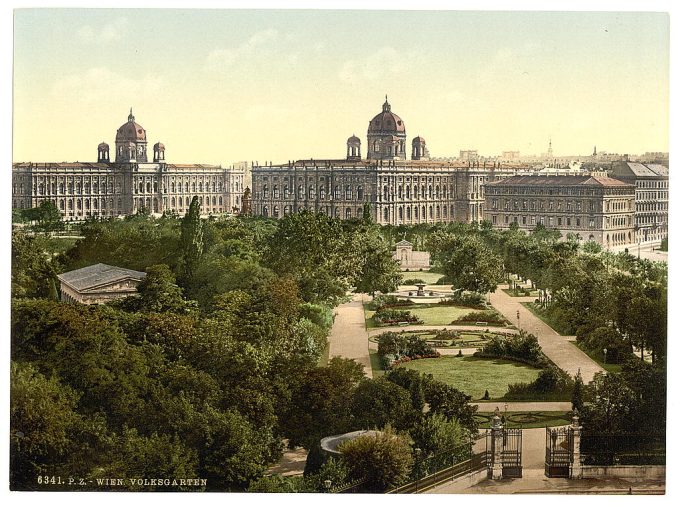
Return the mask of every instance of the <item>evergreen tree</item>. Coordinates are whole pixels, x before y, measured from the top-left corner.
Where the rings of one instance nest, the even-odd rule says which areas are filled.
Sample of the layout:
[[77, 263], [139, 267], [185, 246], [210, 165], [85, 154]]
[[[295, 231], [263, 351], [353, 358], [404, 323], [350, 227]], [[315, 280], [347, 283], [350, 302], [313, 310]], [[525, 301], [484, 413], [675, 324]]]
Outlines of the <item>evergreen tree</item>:
[[574, 389], [573, 387], [571, 402], [572, 400], [572, 410], [576, 410], [579, 412], [583, 412], [583, 397], [584, 385], [581, 374], [579, 369], [574, 379]]
[[190, 207], [182, 221], [181, 228], [181, 247], [183, 263], [183, 270], [185, 278], [191, 278], [199, 264], [204, 249], [203, 228], [200, 216], [200, 204], [197, 196], [194, 196], [191, 202]]

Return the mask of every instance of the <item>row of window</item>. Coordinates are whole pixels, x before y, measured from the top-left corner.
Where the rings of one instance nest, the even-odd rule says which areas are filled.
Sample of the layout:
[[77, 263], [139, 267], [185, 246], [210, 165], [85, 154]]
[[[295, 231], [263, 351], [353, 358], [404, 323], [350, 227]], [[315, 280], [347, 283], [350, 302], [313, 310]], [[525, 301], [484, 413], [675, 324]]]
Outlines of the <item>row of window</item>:
[[[535, 226], [538, 224], [542, 224], [548, 227], [560, 227], [564, 226], [569, 227], [573, 226], [577, 227], [581, 227], [581, 217], [562, 217], [520, 216], [512, 216], [504, 215], [503, 220], [503, 224], [508, 225], [511, 221], [518, 224], [531, 226]], [[588, 228], [593, 229], [595, 228], [595, 218], [588, 218]], [[496, 225], [499, 223], [497, 215], [492, 215], [492, 224]]]
[[[176, 184], [175, 182], [170, 182], [170, 193], [185, 193], [193, 192], [191, 193], [216, 192], [222, 192], [223, 187], [222, 182], [212, 182], [212, 186], [208, 183], [203, 184], [203, 182], [192, 182], [190, 186], [189, 182]], [[146, 188], [146, 193], [158, 193], [158, 182], [154, 181], [153, 183], [149, 182], [139, 182], [135, 189], [140, 193], [144, 193]], [[163, 186], [163, 193], [168, 193], [168, 186]]]
[[[348, 185], [344, 188], [344, 200], [352, 200], [356, 195], [356, 199], [360, 201], [364, 199], [364, 188], [360, 186], [355, 189]], [[302, 200], [306, 198], [312, 200], [317, 198], [316, 188], [313, 186], [309, 187], [305, 193], [304, 186], [300, 185], [297, 190], [297, 199]], [[282, 197], [278, 185], [273, 185], [272, 194], [273, 199], [278, 199]], [[342, 190], [339, 186], [335, 186], [333, 193], [333, 199], [342, 199]], [[288, 186], [284, 186], [282, 194], [284, 199], [289, 199], [296, 196], [291, 194]], [[270, 195], [269, 186], [265, 184], [262, 189], [262, 199], [269, 199]], [[319, 199], [324, 200], [328, 197], [325, 187], [321, 186], [318, 193]], [[257, 193], [255, 198], [260, 198], [259, 193]]]
[[[512, 210], [516, 211], [520, 210], [520, 205], [522, 210], [529, 210], [534, 211], [539, 210], [544, 211], [546, 208], [546, 201], [538, 201], [533, 200], [529, 201], [525, 200], [520, 201], [516, 200], [511, 201], [507, 199], [503, 199], [503, 208], [505, 211], [509, 211], [512, 204]], [[565, 205], [566, 211], [574, 211], [578, 212], [582, 211], [582, 201], [566, 201]], [[562, 207], [563, 201], [560, 200], [556, 201], [547, 201], [547, 207], [548, 211], [562, 211]], [[499, 199], [491, 199], [491, 210], [499, 210]], [[596, 208], [594, 201], [588, 201], [588, 211], [594, 212]]]

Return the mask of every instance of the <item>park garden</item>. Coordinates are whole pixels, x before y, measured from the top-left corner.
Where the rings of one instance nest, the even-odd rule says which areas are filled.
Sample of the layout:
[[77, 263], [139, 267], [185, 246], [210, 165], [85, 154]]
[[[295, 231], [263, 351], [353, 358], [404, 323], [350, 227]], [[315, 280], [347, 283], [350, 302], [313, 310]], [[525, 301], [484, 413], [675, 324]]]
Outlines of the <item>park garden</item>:
[[[447, 224], [396, 228], [378, 226], [365, 219], [341, 220], [306, 211], [276, 221], [246, 217], [201, 219], [196, 199], [186, 216], [151, 217], [146, 212], [121, 220], [87, 222], [80, 227], [81, 240], [57, 245], [50, 236], [14, 231], [12, 241], [11, 487], [33, 490], [36, 475], [70, 475], [88, 478], [139, 476], [204, 477], [212, 491], [324, 491], [324, 485], [363, 482], [366, 491], [385, 491], [410, 479], [416, 462], [432, 462], [444, 449], [461, 448], [487, 419], [470, 403], [474, 400], [571, 400], [589, 428], [613, 433], [665, 431], [666, 267], [622, 255], [612, 255], [541, 228], [528, 235], [516, 230], [496, 231], [487, 224]], [[514, 332], [483, 299], [511, 275], [524, 281], [542, 318], [574, 331], [578, 346], [606, 362], [616, 361], [621, 370], [600, 375], [589, 385], [566, 375], [544, 357], [533, 336]], [[393, 293], [405, 278], [416, 284], [443, 280], [459, 292], [444, 304], [403, 302], [366, 308], [367, 326], [387, 324], [372, 360], [383, 374], [368, 380], [357, 362], [338, 358], [324, 359], [335, 307], [347, 300], [351, 291], [372, 295]], [[99, 262], [148, 272], [136, 297], [92, 308], [59, 302], [56, 274]], [[437, 272], [400, 273], [390, 254], [395, 241], [404, 237], [431, 251]], [[347, 449], [341, 460], [322, 460], [318, 446], [322, 437], [362, 428], [381, 430], [386, 437], [366, 437]], [[310, 453], [303, 478], [270, 477], [266, 470], [280, 459], [285, 447], [301, 446]], [[508, 414], [518, 425], [560, 420], [557, 414]], [[418, 321], [423, 329], [408, 331]]]

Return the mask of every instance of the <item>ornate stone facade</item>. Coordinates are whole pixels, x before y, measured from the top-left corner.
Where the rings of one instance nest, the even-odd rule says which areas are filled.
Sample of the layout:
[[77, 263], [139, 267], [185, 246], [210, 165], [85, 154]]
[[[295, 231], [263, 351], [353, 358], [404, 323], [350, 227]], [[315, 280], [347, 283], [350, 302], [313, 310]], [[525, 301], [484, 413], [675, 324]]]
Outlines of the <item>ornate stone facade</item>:
[[370, 204], [374, 221], [381, 224], [407, 224], [464, 221], [462, 222], [482, 221], [484, 205], [484, 185], [491, 181], [513, 175], [519, 166], [486, 165], [472, 162], [452, 162], [430, 161], [424, 138], [417, 136], [412, 143], [412, 160], [406, 160], [406, 133], [404, 121], [391, 111], [391, 107], [386, 100], [381, 112], [369, 122], [368, 137], [368, 158], [361, 159], [361, 141], [354, 135], [347, 140], [347, 155], [345, 159], [323, 160], [298, 160], [287, 164], [253, 166], [252, 214], [278, 218], [305, 209], [321, 212], [343, 219], [362, 217], [364, 204]]
[[565, 238], [568, 233], [578, 234], [583, 241], [594, 240], [607, 249], [634, 243], [635, 201], [635, 186], [608, 177], [584, 175], [580, 176], [515, 176], [499, 181], [486, 183], [485, 219], [491, 222], [493, 227], [503, 229], [509, 228], [511, 223], [516, 223], [520, 229], [528, 231], [534, 229], [539, 222], [547, 228], [559, 230]]
[[90, 217], [112, 217], [133, 214], [142, 209], [158, 214], [168, 211], [174, 211], [181, 214], [186, 212], [193, 196], [198, 196], [203, 214], [222, 214], [240, 210], [242, 195], [245, 187], [244, 170], [204, 164], [168, 164], [165, 159], [165, 146], [159, 142], [153, 146], [153, 162], [147, 162], [146, 142], [146, 131], [137, 123], [131, 111], [127, 122], [118, 129], [116, 136], [116, 151], [115, 162], [110, 162], [109, 146], [106, 142], [99, 143], [97, 162], [53, 163], [14, 163], [12, 173], [13, 207], [18, 209], [35, 207], [45, 200], [53, 201], [66, 221], [84, 220]]

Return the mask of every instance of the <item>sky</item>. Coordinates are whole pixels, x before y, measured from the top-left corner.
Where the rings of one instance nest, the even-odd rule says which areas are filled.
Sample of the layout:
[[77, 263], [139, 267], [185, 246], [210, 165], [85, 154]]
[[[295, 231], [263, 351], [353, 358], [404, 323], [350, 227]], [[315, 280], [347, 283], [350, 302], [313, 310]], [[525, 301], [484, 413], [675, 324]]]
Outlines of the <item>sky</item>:
[[379, 112], [387, 94], [393, 111], [404, 120], [408, 139], [423, 135], [433, 157], [457, 156], [460, 150], [475, 149], [490, 157], [507, 150], [519, 150], [522, 155], [545, 153], [550, 138], [555, 155], [588, 155], [596, 145], [599, 151], [636, 154], [648, 151], [668, 151], [669, 93], [669, 19], [666, 13], [411, 11], [91, 9], [17, 9], [14, 16], [13, 161], [94, 161], [98, 144], [104, 140], [114, 147], [116, 129], [126, 121], [131, 106], [150, 143], [164, 142], [167, 162], [229, 164], [242, 160], [280, 163], [302, 158], [344, 158], [348, 136], [359, 135], [365, 155], [367, 122]]

